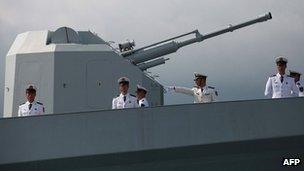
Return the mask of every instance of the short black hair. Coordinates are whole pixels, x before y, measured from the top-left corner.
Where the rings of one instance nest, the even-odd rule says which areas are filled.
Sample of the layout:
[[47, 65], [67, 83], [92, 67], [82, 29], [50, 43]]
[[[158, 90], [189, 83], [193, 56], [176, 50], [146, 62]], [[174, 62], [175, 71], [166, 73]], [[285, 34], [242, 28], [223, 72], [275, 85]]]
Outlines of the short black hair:
[[129, 82], [127, 81], [122, 81], [118, 83], [120, 84], [118, 85], [122, 84], [125, 85], [129, 85]]
[[29, 94], [35, 94], [36, 92], [37, 91], [33, 88], [28, 88], [27, 90], [26, 88], [26, 93]]
[[287, 62], [283, 61], [279, 61], [275, 63], [278, 65], [280, 64], [287, 65]]
[[141, 92], [141, 91], [145, 93], [146, 95], [147, 93], [147, 91], [143, 89], [137, 89], [136, 93], [137, 92]]

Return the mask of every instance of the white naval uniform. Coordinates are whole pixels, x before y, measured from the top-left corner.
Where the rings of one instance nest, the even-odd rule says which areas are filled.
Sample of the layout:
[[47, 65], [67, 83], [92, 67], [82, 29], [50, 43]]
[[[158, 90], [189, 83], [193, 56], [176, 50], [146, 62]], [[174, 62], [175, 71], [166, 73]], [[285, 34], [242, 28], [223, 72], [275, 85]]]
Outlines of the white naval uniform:
[[298, 87], [299, 93], [299, 97], [304, 97], [304, 88], [302, 84], [298, 81], [297, 83], [296, 81], [296, 86]]
[[138, 101], [139, 108], [140, 107], [149, 107], [149, 104], [146, 98], [142, 98], [142, 99]]
[[[27, 116], [40, 115], [44, 114], [44, 107], [42, 103], [34, 101], [35, 102], [30, 103], [30, 102], [27, 101], [27, 102], [19, 106], [18, 113], [19, 118], [21, 116]], [[31, 109], [29, 109], [31, 103], [32, 107], [31, 105]]]
[[182, 87], [173, 87], [174, 91], [178, 93], [181, 93], [193, 96], [194, 98], [194, 103], [205, 103], [212, 102], [216, 101], [216, 98], [217, 94], [213, 87], [209, 86], [206, 86], [202, 88], [196, 86], [192, 88], [193, 89]]
[[[134, 108], [138, 107], [137, 99], [134, 95], [130, 95], [129, 93], [125, 95], [124, 95], [122, 94], [121, 94], [115, 98], [113, 99], [112, 104], [112, 109], [119, 109], [130, 108]], [[125, 100], [124, 101], [124, 96], [125, 96]]]
[[266, 84], [265, 92], [265, 96], [275, 98], [282, 98], [293, 97], [297, 97], [299, 93], [298, 89], [294, 81], [294, 78], [291, 77], [286, 75], [287, 74], [283, 75], [283, 81], [281, 84], [281, 76], [279, 73], [270, 77], [269, 78]]

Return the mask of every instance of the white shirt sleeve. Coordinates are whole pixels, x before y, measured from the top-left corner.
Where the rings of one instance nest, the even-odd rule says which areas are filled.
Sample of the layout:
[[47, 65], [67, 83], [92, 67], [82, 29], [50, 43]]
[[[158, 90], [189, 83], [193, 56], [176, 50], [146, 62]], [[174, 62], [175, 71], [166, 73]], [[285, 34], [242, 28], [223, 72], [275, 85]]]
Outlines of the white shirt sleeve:
[[180, 93], [182, 93], [188, 95], [194, 96], [194, 91], [192, 89], [184, 87], [174, 87], [175, 92]]
[[43, 115], [45, 112], [44, 106], [42, 105], [41, 104], [40, 109], [39, 113], [40, 111], [39, 115]]
[[139, 107], [139, 103], [138, 105], [137, 100], [138, 99], [134, 98], [134, 108], [138, 108]]
[[212, 97], [211, 101], [213, 102], [216, 102], [216, 93], [214, 89], [212, 92], [211, 99]]
[[269, 77], [267, 82], [266, 85], [265, 92], [264, 93], [266, 97], [271, 97], [272, 95], [273, 90], [272, 89], [272, 81], [270, 77]]
[[294, 81], [294, 79], [292, 79], [292, 94], [294, 97], [298, 97], [299, 95], [299, 89]]
[[18, 117], [21, 117], [22, 116], [20, 107], [19, 105], [18, 112]]
[[112, 109], [117, 109], [117, 107], [116, 98], [113, 98], [112, 103]]

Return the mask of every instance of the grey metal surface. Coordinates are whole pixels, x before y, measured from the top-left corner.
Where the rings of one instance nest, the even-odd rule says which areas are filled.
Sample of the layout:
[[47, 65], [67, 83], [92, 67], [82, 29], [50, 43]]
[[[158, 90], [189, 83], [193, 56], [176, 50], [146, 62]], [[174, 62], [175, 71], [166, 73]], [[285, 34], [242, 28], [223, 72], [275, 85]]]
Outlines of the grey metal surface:
[[[0, 154], [0, 164], [4, 164], [42, 160], [57, 159], [76, 157], [139, 151], [146, 150], [151, 150], [200, 145], [245, 141], [264, 139], [280, 138], [304, 135], [304, 98], [293, 98], [289, 99], [265, 100], [248, 101], [224, 102], [206, 104], [197, 104], [121, 110], [111, 110], [42, 116], [34, 117], [0, 119], [0, 135], [1, 139]], [[303, 144], [299, 141], [299, 145], [303, 147]]]
[[[4, 105], [4, 117], [16, 116], [19, 105], [25, 101], [24, 97], [25, 87], [29, 84], [34, 84], [38, 89], [38, 100], [45, 104], [46, 113], [50, 114], [55, 113], [86, 111], [94, 109], [110, 109], [112, 100], [118, 93], [116, 80], [124, 75], [131, 79], [131, 93], [134, 93], [136, 84], [140, 84], [147, 88], [149, 93], [147, 98], [151, 106], [156, 106], [163, 105], [163, 86], [151, 77], [141, 70], [144, 70], [159, 65], [166, 61], [162, 58], [139, 65], [141, 66], [134, 65], [147, 61], [175, 52], [180, 48], [216, 36], [244, 27], [260, 22], [266, 21], [272, 18], [270, 12], [255, 19], [211, 33], [202, 36], [197, 30], [192, 32], [181, 35], [137, 50], [133, 50], [120, 54], [107, 43], [96, 35], [89, 31], [85, 32], [77, 32], [70, 28], [66, 27], [61, 27], [54, 32], [48, 31], [36, 31], [23, 33], [17, 36], [7, 55], [6, 66], [5, 84]], [[196, 37], [182, 42], [167, 42], [190, 34], [195, 34]]]
[[25, 102], [25, 87], [29, 84], [34, 84], [38, 90], [37, 95], [37, 100], [44, 103], [47, 114], [67, 112], [72, 112], [87, 111], [97, 109], [110, 109], [113, 98], [119, 94], [118, 90], [117, 79], [123, 76], [129, 77], [131, 81], [130, 93], [135, 94], [136, 84], [140, 84], [147, 88], [150, 92], [147, 97], [152, 106], [163, 105], [163, 87], [156, 81], [130, 62], [118, 54], [107, 44], [102, 39], [90, 32], [84, 32], [78, 33], [68, 28], [61, 28], [54, 33], [47, 31], [40, 31], [28, 32], [18, 35], [7, 56], [6, 65], [4, 109], [4, 117], [16, 116], [19, 105]]
[[[123, 56], [132, 61], [132, 63], [137, 64], [158, 58], [159, 57], [167, 55], [175, 52], [182, 47], [190, 45], [196, 43], [201, 42], [207, 39], [215, 37], [229, 32], [233, 32], [235, 30], [245, 27], [250, 26], [254, 24], [267, 21], [271, 19], [272, 19], [272, 17], [271, 13], [267, 13], [256, 18], [236, 25], [231, 25], [231, 24], [226, 28], [215, 31], [210, 33], [204, 34], [199, 33], [199, 31], [197, 30], [184, 34], [165, 40], [144, 47], [139, 49], [132, 50], [125, 52], [122, 53], [122, 57]], [[191, 34], [195, 34], [195, 38], [188, 39], [180, 42], [173, 41], [173, 40], [190, 35]]]
[[274, 138], [235, 142], [192, 146], [171, 148], [155, 150], [148, 150], [142, 151], [110, 154], [87, 156], [38, 161], [0, 165], [0, 170], [17, 171], [52, 171], [56, 170], [65, 171], [101, 171], [99, 170], [108, 171], [140, 171], [144, 170], [153, 171], [174, 171], [183, 170], [199, 171], [203, 170], [230, 171], [250, 171], [265, 170], [269, 171], [292, 170], [298, 171], [304, 169], [304, 165], [292, 166], [282, 166], [282, 158], [292, 158], [295, 156], [302, 159], [304, 156], [304, 136], [293, 136], [295, 137]]

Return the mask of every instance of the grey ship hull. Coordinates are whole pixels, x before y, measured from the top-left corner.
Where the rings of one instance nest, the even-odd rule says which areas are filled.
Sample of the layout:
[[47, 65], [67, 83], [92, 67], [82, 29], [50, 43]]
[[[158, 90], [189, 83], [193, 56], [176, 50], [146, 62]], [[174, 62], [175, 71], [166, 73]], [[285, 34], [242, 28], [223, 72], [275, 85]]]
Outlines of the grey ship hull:
[[[227, 102], [170, 106], [137, 109], [97, 111], [21, 118], [9, 118], [0, 120], [0, 135], [1, 139], [0, 154], [0, 170], [89, 170], [189, 170], [286, 170], [291, 168], [282, 165], [284, 158], [297, 158], [304, 159], [304, 98], [294, 98], [290, 99], [262, 100]], [[303, 164], [291, 169], [296, 170], [303, 170]]]

